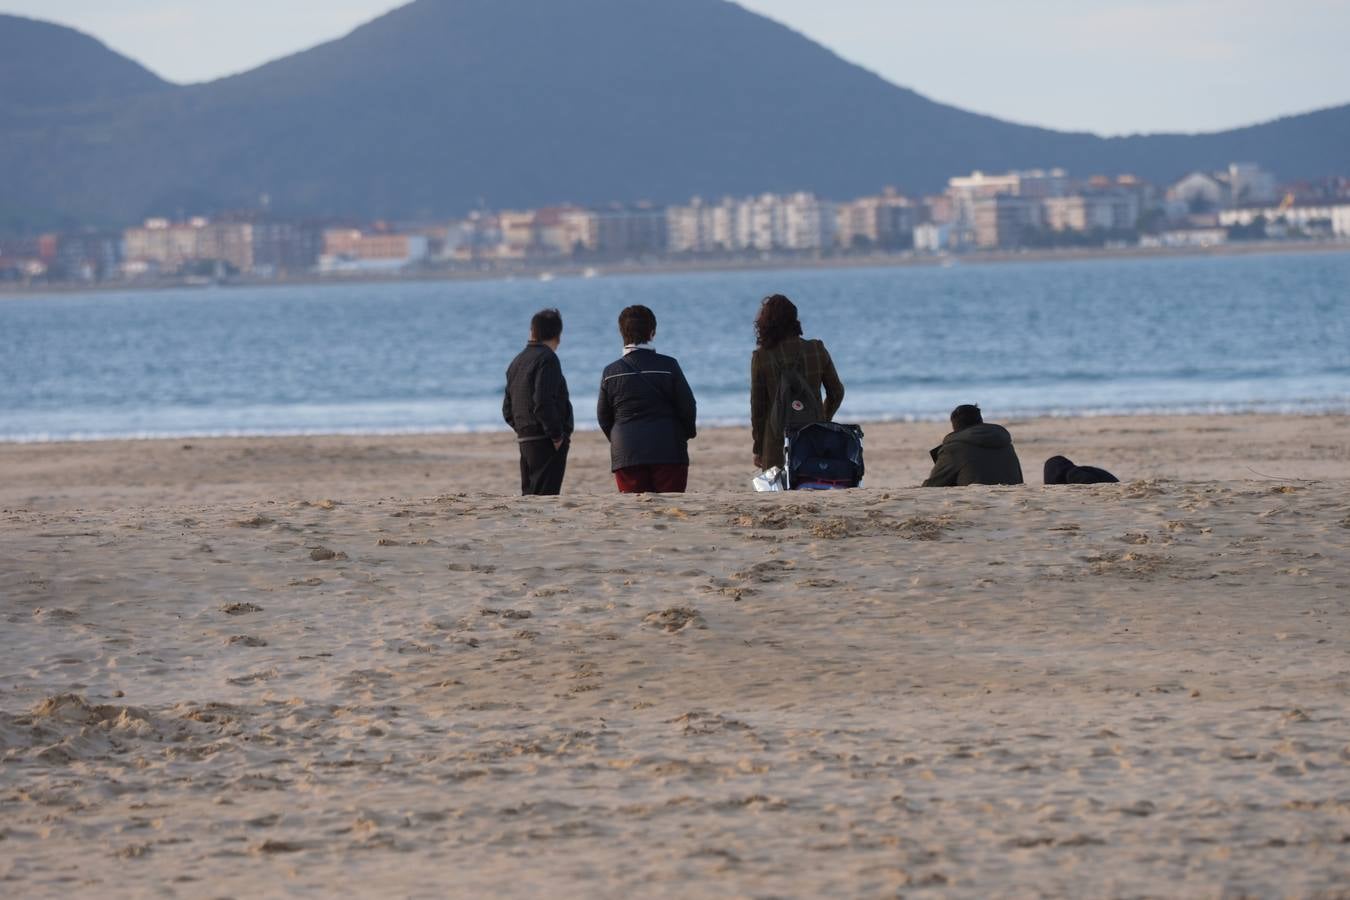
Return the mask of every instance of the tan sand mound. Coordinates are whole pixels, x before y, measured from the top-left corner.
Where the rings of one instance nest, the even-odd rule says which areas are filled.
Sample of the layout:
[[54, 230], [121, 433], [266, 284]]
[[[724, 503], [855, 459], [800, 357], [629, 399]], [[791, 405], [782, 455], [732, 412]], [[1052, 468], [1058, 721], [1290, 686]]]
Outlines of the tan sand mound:
[[[0, 448], [0, 896], [714, 896], [1341, 896], [1350, 867], [1350, 694], [1350, 473], [1350, 419], [1243, 417], [1219, 420], [1095, 420], [1012, 423], [1026, 470], [1056, 451], [1118, 471], [1126, 485], [920, 490], [931, 426], [869, 426], [869, 489], [807, 497], [749, 495], [743, 431], [702, 433], [695, 443], [694, 492], [678, 498], [615, 496], [602, 439], [580, 434], [564, 498], [511, 498], [514, 446], [496, 436], [199, 441], [191, 454], [152, 442]], [[348, 550], [348, 560], [309, 560], [319, 547]]]

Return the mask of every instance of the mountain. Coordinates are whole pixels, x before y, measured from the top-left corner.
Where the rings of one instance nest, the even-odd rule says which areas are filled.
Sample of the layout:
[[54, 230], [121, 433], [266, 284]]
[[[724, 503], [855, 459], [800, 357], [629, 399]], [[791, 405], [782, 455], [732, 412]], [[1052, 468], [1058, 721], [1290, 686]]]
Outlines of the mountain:
[[[82, 104], [0, 115], [0, 209], [54, 210], [79, 219], [126, 223], [149, 213], [178, 214], [251, 206], [265, 193], [278, 213], [399, 218], [460, 213], [480, 205], [498, 208], [643, 199], [665, 202], [705, 196], [805, 189], [840, 199], [894, 184], [911, 191], [939, 190], [949, 176], [971, 170], [1063, 166], [1078, 174], [1131, 171], [1159, 182], [1240, 160], [1257, 160], [1289, 180], [1344, 171], [1350, 161], [1350, 106], [1217, 134], [1112, 138], [1027, 127], [941, 105], [844, 61], [799, 33], [723, 0], [416, 0], [334, 41], [240, 75], [205, 84], [145, 91]], [[87, 84], [88, 47], [60, 58], [70, 78]], [[0, 47], [13, 22], [0, 18]]]
[[137, 63], [113, 51], [97, 40], [72, 29], [32, 19], [0, 14], [0, 106], [18, 109], [48, 108], [103, 101], [167, 89], [172, 86]]

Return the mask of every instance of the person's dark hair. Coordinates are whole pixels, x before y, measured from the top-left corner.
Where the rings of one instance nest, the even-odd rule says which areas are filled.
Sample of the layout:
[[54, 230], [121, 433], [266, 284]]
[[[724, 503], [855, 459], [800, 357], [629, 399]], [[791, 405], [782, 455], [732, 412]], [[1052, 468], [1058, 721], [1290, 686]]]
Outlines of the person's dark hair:
[[1071, 460], [1061, 455], [1057, 455], [1047, 460], [1043, 468], [1043, 480], [1045, 485], [1063, 485], [1069, 483], [1069, 474], [1075, 467]]
[[804, 333], [798, 317], [798, 310], [789, 298], [779, 293], [766, 298], [763, 302], [755, 323], [755, 327], [758, 346], [765, 349], [772, 349], [790, 337], [800, 336]]
[[984, 423], [979, 406], [966, 404], [957, 407], [951, 414], [951, 423], [953, 431], [961, 431], [967, 428]]
[[653, 311], [642, 305], [634, 305], [626, 308], [621, 312], [618, 321], [619, 331], [626, 345], [632, 345], [644, 343], [651, 339], [656, 329], [657, 322]]
[[564, 327], [560, 311], [554, 308], [539, 311], [533, 316], [530, 325], [531, 339], [538, 342], [548, 342], [560, 336]]

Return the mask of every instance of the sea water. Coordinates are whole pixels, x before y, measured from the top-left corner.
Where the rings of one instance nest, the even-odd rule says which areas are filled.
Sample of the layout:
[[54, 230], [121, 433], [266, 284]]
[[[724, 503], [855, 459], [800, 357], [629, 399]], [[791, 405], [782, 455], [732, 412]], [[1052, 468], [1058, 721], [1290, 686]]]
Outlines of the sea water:
[[541, 307], [558, 307], [566, 320], [561, 355], [580, 427], [591, 425], [600, 372], [622, 351], [615, 320], [623, 306], [642, 302], [658, 315], [657, 349], [678, 357], [697, 395], [704, 425], [746, 422], [754, 316], [764, 295], [782, 292], [796, 300], [807, 336], [825, 340], [848, 391], [840, 421], [940, 419], [958, 403], [979, 403], [992, 420], [1038, 415], [1350, 411], [1350, 253], [1305, 254], [649, 275], [613, 277], [191, 289], [0, 297], [0, 440], [18, 441], [156, 436], [467, 431], [500, 429], [505, 366], [526, 341], [529, 317]]

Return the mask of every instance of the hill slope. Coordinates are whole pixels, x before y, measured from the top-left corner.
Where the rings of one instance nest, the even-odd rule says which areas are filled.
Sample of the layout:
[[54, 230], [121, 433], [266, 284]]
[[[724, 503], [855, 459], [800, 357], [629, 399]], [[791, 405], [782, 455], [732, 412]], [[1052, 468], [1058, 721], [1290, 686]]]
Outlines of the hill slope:
[[113, 51], [95, 39], [72, 29], [28, 18], [0, 14], [0, 103], [7, 107], [25, 109], [63, 106], [101, 101], [165, 89], [172, 86], [139, 64]]
[[79, 217], [128, 221], [150, 212], [180, 213], [251, 204], [266, 192], [277, 210], [293, 214], [353, 214], [390, 217], [456, 213], [481, 204], [498, 207], [646, 198], [666, 202], [701, 195], [810, 189], [834, 198], [873, 191], [890, 182], [912, 190], [937, 190], [949, 175], [969, 170], [1062, 165], [1076, 172], [1129, 171], [1160, 180], [1238, 159], [1259, 160], [1285, 177], [1313, 176], [1345, 168], [1350, 156], [1350, 106], [1216, 135], [1106, 138], [1019, 126], [938, 104], [852, 65], [781, 25], [719, 0], [417, 0], [336, 41], [221, 81], [143, 95], [82, 112], [48, 111], [0, 121], [0, 199], [31, 208], [54, 208]]

